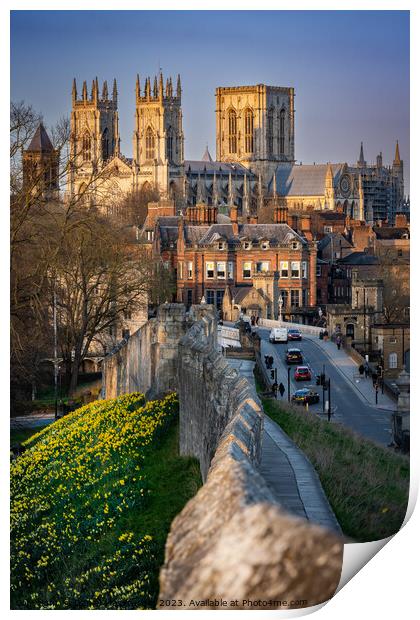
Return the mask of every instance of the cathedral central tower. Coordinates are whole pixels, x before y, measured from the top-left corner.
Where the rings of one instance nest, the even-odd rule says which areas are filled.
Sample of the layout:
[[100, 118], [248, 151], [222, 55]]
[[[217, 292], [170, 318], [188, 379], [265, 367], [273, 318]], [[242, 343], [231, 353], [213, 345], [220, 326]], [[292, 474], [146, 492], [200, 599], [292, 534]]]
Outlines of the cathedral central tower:
[[224, 162], [239, 163], [262, 175], [264, 184], [268, 183], [280, 163], [287, 162], [294, 163], [295, 156], [294, 149], [295, 130], [294, 125], [294, 89], [287, 87], [275, 87], [259, 84], [254, 86], [220, 87], [216, 89], [216, 159]]

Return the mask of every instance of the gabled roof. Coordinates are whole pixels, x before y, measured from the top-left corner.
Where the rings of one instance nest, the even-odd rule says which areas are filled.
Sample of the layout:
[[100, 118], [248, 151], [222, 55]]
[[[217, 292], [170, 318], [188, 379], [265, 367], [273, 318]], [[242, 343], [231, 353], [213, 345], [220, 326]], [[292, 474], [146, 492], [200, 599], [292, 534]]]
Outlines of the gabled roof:
[[213, 162], [213, 160], [210, 154], [208, 147], [208, 145], [206, 145], [206, 148], [202, 158], [203, 163], [204, 162]]
[[351, 243], [340, 233], [329, 233], [321, 239], [318, 243], [318, 249], [323, 250], [331, 244], [331, 240], [333, 240], [334, 246], [339, 246], [343, 248], [349, 248], [353, 247]]
[[337, 263], [347, 265], [375, 265], [379, 264], [380, 260], [376, 256], [368, 254], [364, 252], [353, 252], [347, 256], [336, 261]]
[[[343, 164], [340, 163], [336, 164], [297, 165], [279, 165], [276, 172], [276, 184], [277, 194], [281, 196], [303, 196], [305, 195], [324, 196], [325, 190], [325, 183], [327, 171], [330, 165], [332, 169], [334, 177], [334, 186], [337, 184]], [[271, 179], [268, 188], [269, 194], [272, 190], [273, 180]]]
[[27, 151], [36, 152], [53, 152], [54, 148], [46, 131], [42, 123], [40, 123], [31, 141]]

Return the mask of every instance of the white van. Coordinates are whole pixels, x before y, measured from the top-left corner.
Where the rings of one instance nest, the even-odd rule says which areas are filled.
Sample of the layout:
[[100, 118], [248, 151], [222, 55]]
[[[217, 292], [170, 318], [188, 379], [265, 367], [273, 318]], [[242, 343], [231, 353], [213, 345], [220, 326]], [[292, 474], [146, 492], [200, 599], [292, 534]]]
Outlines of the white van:
[[287, 328], [272, 328], [270, 332], [269, 339], [270, 343], [287, 343], [288, 341], [288, 332]]

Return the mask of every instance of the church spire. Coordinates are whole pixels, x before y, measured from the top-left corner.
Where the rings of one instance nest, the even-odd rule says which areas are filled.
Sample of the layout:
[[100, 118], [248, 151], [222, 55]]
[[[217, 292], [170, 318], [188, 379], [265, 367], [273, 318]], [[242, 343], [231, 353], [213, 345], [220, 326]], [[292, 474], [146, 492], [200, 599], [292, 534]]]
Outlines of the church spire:
[[74, 77], [73, 81], [72, 92], [72, 99], [74, 103], [77, 99], [77, 91], [76, 80]]
[[87, 101], [88, 97], [87, 92], [87, 85], [86, 81], [83, 82], [82, 93], [82, 99], [85, 101]]
[[366, 166], [366, 162], [364, 158], [363, 144], [363, 140], [361, 143], [360, 150], [359, 158], [358, 163], [357, 161], [359, 167], [364, 167]]
[[103, 84], [102, 94], [102, 98], [105, 102], [106, 101], [108, 100], [108, 90], [107, 81], [105, 80]]
[[140, 78], [139, 74], [137, 74], [136, 81], [136, 90], [135, 88], [136, 95], [136, 99], [139, 99], [141, 95], [140, 88]]
[[117, 86], [117, 82], [115, 78], [114, 77], [113, 86], [113, 101], [116, 105], [118, 96]]
[[394, 167], [396, 165], [401, 165], [401, 161], [400, 157], [399, 146], [398, 139], [396, 142], [395, 154], [393, 163]]
[[162, 71], [160, 71], [159, 84], [159, 97], [162, 101], [164, 95], [163, 78]]
[[158, 85], [157, 78], [155, 75], [154, 80], [153, 93], [153, 97], [156, 98], [158, 97]]
[[178, 74], [177, 79], [177, 97], [180, 98], [181, 98], [182, 89], [181, 88], [181, 81], [180, 74]]

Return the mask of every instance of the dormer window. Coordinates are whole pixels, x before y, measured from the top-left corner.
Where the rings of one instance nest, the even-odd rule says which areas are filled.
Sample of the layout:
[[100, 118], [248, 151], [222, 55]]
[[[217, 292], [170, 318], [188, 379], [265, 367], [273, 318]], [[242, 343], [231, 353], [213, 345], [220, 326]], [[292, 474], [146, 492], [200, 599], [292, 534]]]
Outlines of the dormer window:
[[243, 244], [243, 248], [246, 250], [250, 250], [252, 247], [252, 245], [250, 241], [245, 241]]
[[225, 243], [223, 241], [219, 241], [221, 242], [218, 242], [218, 249], [220, 250], [224, 250], [225, 248]]
[[297, 241], [293, 241], [291, 244], [291, 249], [294, 250], [298, 250], [299, 248], [299, 243]]
[[261, 249], [263, 250], [267, 250], [269, 247], [269, 242], [267, 241], [263, 241], [261, 244]]

